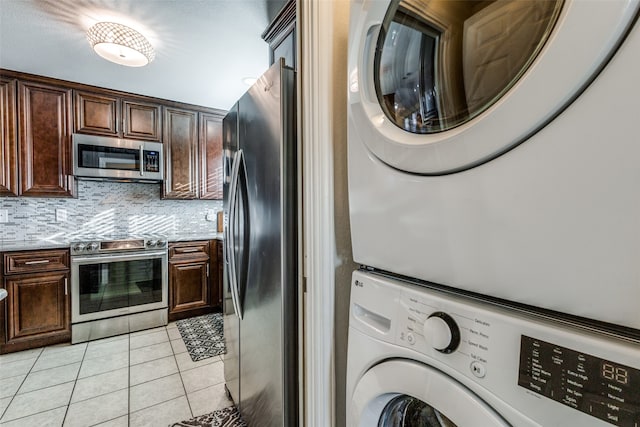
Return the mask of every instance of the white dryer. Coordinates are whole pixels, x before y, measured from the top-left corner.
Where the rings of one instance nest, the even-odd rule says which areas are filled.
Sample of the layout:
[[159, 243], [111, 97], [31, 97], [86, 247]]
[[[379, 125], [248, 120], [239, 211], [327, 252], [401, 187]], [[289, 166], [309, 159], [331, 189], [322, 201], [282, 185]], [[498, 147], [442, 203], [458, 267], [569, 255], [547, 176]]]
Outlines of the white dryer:
[[354, 261], [369, 267], [516, 302], [640, 330], [640, 138], [638, 129], [640, 90], [640, 26], [637, 22], [639, 0], [518, 0], [472, 1], [430, 0], [356, 0], [352, 3], [348, 60], [349, 74], [348, 136], [349, 197]]
[[417, 427], [489, 427], [522, 426], [566, 427], [570, 426], [593, 427], [610, 425], [632, 427], [640, 426], [640, 348], [637, 344], [596, 334], [547, 319], [485, 303], [462, 296], [357, 271], [353, 274], [347, 373], [347, 427]]

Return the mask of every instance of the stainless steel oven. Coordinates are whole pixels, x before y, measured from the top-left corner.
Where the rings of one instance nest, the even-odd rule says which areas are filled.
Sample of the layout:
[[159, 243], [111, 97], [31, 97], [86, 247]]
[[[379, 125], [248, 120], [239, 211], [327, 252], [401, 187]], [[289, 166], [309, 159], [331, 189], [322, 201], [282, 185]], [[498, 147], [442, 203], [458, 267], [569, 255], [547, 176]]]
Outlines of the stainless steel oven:
[[167, 324], [168, 291], [167, 252], [166, 239], [126, 239], [124, 240], [88, 241], [72, 243], [71, 248], [72, 343], [76, 343], [163, 325]]

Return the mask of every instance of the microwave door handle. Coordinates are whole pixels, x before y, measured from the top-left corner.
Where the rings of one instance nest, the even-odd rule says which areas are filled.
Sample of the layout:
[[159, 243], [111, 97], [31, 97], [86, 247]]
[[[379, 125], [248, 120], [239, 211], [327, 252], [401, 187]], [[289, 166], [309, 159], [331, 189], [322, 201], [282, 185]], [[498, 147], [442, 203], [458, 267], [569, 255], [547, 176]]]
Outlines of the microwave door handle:
[[143, 176], [144, 174], [144, 145], [140, 145], [140, 149], [139, 147], [140, 152], [139, 156], [140, 156], [139, 164], [140, 166], [140, 175]]

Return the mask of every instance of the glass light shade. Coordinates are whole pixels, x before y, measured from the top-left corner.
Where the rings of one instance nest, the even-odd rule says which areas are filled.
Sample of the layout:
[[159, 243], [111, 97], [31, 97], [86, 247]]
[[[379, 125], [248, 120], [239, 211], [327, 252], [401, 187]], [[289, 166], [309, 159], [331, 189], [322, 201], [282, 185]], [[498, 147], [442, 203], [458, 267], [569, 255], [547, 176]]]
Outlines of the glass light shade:
[[152, 46], [143, 35], [131, 28], [120, 24], [109, 22], [98, 22], [87, 31], [87, 38], [94, 51], [100, 56], [112, 62], [122, 65], [136, 67], [144, 66], [152, 61], [155, 57], [155, 52]]

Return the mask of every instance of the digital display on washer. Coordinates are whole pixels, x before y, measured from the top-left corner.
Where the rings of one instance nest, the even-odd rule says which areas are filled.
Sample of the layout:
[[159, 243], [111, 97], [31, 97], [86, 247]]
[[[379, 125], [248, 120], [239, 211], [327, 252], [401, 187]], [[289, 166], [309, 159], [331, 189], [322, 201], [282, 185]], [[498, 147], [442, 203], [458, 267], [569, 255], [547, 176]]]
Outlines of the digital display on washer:
[[532, 391], [617, 426], [640, 427], [640, 370], [523, 335], [521, 341], [518, 385]]

